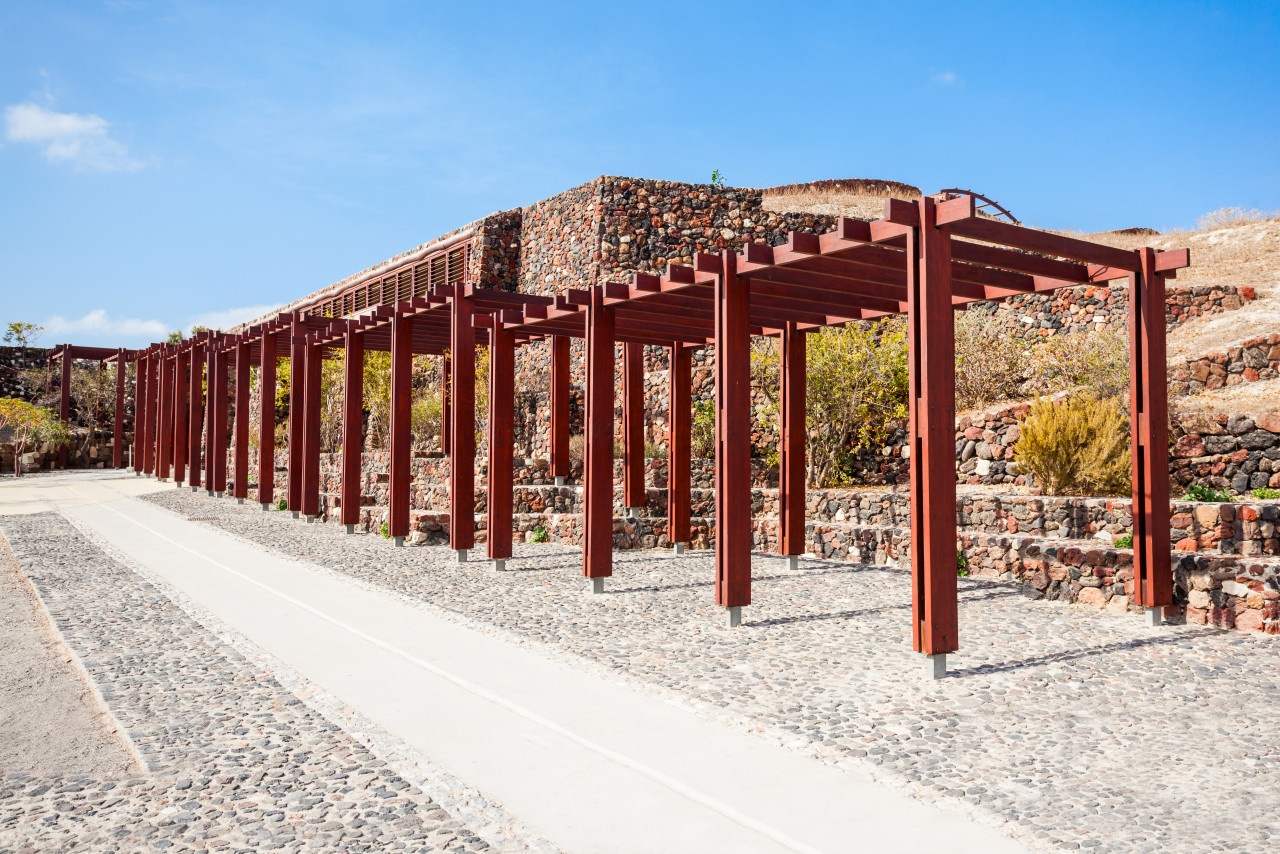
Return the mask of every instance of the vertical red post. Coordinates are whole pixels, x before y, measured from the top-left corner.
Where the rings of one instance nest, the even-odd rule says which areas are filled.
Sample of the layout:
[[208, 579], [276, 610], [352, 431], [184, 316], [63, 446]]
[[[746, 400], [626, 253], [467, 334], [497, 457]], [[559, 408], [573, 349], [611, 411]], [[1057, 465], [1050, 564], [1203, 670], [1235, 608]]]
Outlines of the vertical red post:
[[450, 436], [452, 424], [452, 405], [451, 382], [452, 367], [450, 355], [446, 352], [442, 357], [442, 391], [441, 452], [447, 455], [451, 453], [450, 442]]
[[150, 404], [151, 414], [151, 430], [149, 444], [152, 455], [153, 472], [159, 477], [161, 466], [161, 439], [164, 424], [163, 401], [162, 393], [164, 381], [165, 355], [168, 345], [159, 345], [154, 355], [151, 376]]
[[305, 390], [303, 480], [301, 511], [308, 519], [320, 516], [321, 407], [322, 399], [322, 349], [312, 334], [304, 348], [306, 384]]
[[145, 442], [144, 434], [145, 382], [145, 351], [138, 351], [135, 356], [133, 400], [133, 433], [131, 466], [136, 475], [143, 471], [143, 449]]
[[175, 484], [180, 484], [186, 479], [187, 451], [189, 446], [188, 435], [190, 377], [189, 372], [189, 362], [190, 354], [179, 344], [175, 356], [175, 400], [171, 439], [174, 453], [174, 470], [173, 479]]
[[305, 362], [305, 346], [306, 326], [301, 312], [294, 312], [290, 328], [290, 358], [288, 434], [288, 472], [286, 498], [288, 508], [296, 519], [301, 513], [303, 456], [304, 452]]
[[249, 407], [251, 378], [250, 349], [248, 341], [241, 336], [237, 342], [235, 352], [235, 388], [233, 468], [232, 477], [233, 496], [242, 504], [247, 498], [248, 464]]
[[1164, 280], [1156, 273], [1154, 249], [1136, 249], [1142, 272], [1129, 276], [1129, 322], [1131, 365], [1131, 428], [1134, 577], [1133, 601], [1146, 609], [1148, 624], [1159, 625], [1162, 608], [1173, 604], [1170, 540], [1170, 495], [1168, 449], [1168, 409], [1166, 376], [1165, 305]]
[[135, 456], [134, 463], [135, 471], [150, 473], [148, 446], [148, 418], [151, 404], [150, 397], [152, 362], [150, 348], [138, 357], [135, 384]]
[[570, 368], [571, 342], [568, 336], [555, 335], [550, 338], [551, 352], [550, 437], [550, 474], [557, 479], [556, 483], [561, 485], [570, 472], [569, 440], [570, 436]]
[[670, 349], [668, 416], [669, 424], [668, 447], [667, 505], [668, 539], [679, 554], [690, 541], [691, 450], [692, 394], [692, 348], [680, 342], [674, 342]]
[[613, 523], [613, 463], [615, 380], [615, 310], [605, 306], [602, 287], [596, 286], [591, 289], [586, 315], [586, 396], [584, 466], [583, 574], [592, 580], [592, 592], [603, 592], [603, 579], [612, 575]]
[[176, 389], [175, 365], [177, 360], [176, 347], [164, 346], [160, 362], [161, 376], [159, 389], [160, 397], [160, 418], [158, 430], [158, 478], [167, 479], [174, 461], [174, 442], [173, 424], [177, 407], [175, 395]]
[[798, 329], [795, 322], [786, 322], [781, 334], [780, 384], [781, 411], [780, 416], [779, 553], [790, 558], [794, 569], [799, 555], [806, 553], [805, 534], [806, 487], [807, 483], [806, 458], [806, 334]]
[[361, 480], [361, 454], [363, 446], [363, 401], [364, 333], [356, 329], [356, 322], [351, 321], [345, 334], [343, 428], [340, 510], [342, 523], [350, 533], [354, 533], [354, 526], [360, 522]]
[[148, 374], [147, 407], [147, 472], [154, 475], [156, 462], [156, 438], [159, 427], [158, 410], [158, 397], [159, 375], [161, 364], [160, 346], [156, 345], [149, 359]]
[[214, 425], [210, 433], [212, 439], [209, 445], [208, 452], [212, 460], [212, 467], [210, 489], [220, 497], [227, 491], [227, 433], [229, 412], [228, 383], [230, 350], [226, 346], [225, 336], [219, 341], [214, 360], [215, 378], [210, 382], [211, 396], [210, 414]]
[[123, 467], [123, 443], [125, 390], [127, 375], [127, 367], [126, 354], [123, 347], [117, 350], [116, 364], [116, 388], [113, 425], [113, 444], [112, 467], [118, 469]]
[[188, 484], [191, 488], [200, 486], [202, 475], [202, 437], [204, 418], [205, 379], [204, 374], [205, 346], [203, 338], [204, 333], [199, 333], [202, 337], [193, 339], [189, 359], [189, 399], [187, 433], [188, 437], [187, 459], [188, 469]]
[[623, 380], [623, 435], [624, 439], [623, 484], [623, 505], [632, 510], [632, 515], [639, 519], [646, 504], [644, 440], [644, 348], [642, 344], [629, 342], [624, 345]]
[[956, 490], [954, 433], [954, 328], [950, 276], [950, 228], [936, 225], [935, 201], [927, 196], [919, 201], [919, 224], [908, 236], [909, 418], [911, 433], [911, 532], [913, 649], [932, 657], [928, 673], [935, 679], [945, 674], [945, 654], [958, 649]]
[[403, 545], [403, 538], [409, 535], [411, 490], [411, 428], [412, 320], [404, 313], [397, 310], [391, 321], [391, 381], [390, 385], [391, 411], [390, 415], [389, 532], [397, 545]]
[[475, 485], [475, 332], [473, 324], [474, 309], [471, 299], [464, 292], [467, 286], [458, 283], [451, 303], [450, 330], [452, 417], [450, 435], [450, 543], [460, 561], [466, 559], [467, 552], [474, 547]]
[[275, 447], [275, 412], [277, 349], [277, 335], [270, 332], [264, 332], [260, 344], [259, 389], [260, 413], [258, 428], [258, 500], [263, 509], [268, 509], [274, 501]]
[[513, 516], [514, 376], [515, 358], [514, 338], [511, 332], [504, 329], [500, 317], [495, 314], [489, 338], [489, 384], [487, 502], [487, 556], [495, 561], [495, 569], [502, 569], [506, 560], [512, 556]]
[[[61, 376], [59, 418], [65, 425], [70, 426], [70, 399], [72, 366], [73, 360], [70, 355], [70, 345], [64, 344], [60, 362]], [[68, 445], [64, 444], [60, 446], [58, 450], [57, 463], [59, 468], [66, 468], [68, 459]]]
[[751, 477], [750, 440], [751, 410], [749, 366], [750, 351], [749, 308], [749, 281], [736, 275], [737, 252], [724, 249], [721, 253], [721, 272], [715, 283], [716, 405], [716, 456], [715, 479], [716, 523], [716, 603], [728, 609], [728, 626], [739, 624], [741, 607], [749, 605], [751, 600]]
[[220, 426], [217, 414], [218, 400], [220, 396], [225, 400], [225, 382], [219, 387], [217, 380], [219, 356], [221, 345], [220, 336], [211, 333], [206, 348], [206, 400], [204, 450], [204, 472], [203, 481], [207, 491], [211, 496], [216, 491], [215, 482], [216, 459], [225, 453], [224, 437], [225, 433], [225, 418]]

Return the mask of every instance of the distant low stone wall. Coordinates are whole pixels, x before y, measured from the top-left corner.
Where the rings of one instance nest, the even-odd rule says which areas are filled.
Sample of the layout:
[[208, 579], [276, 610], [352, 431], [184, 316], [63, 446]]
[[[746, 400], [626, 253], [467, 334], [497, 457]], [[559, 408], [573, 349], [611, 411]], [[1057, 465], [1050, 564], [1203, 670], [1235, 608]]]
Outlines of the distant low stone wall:
[[0, 398], [13, 398], [30, 401], [32, 397], [32, 390], [22, 377], [22, 372], [47, 366], [49, 349], [36, 347], [24, 348], [0, 346]]
[[1199, 358], [1184, 361], [1170, 366], [1168, 370], [1170, 395], [1192, 395], [1225, 387], [1271, 379], [1280, 376], [1280, 333], [1248, 339], [1233, 347], [1209, 353]]

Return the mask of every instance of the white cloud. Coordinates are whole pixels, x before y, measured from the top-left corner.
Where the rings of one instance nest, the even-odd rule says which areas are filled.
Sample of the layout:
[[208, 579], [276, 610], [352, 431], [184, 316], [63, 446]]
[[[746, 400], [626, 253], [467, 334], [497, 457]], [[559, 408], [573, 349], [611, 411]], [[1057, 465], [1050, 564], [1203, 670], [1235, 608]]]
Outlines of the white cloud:
[[279, 309], [279, 304], [265, 304], [236, 308], [220, 311], [203, 313], [192, 318], [183, 329], [187, 334], [193, 326], [203, 326], [210, 329], [226, 331], [235, 326]]
[[933, 82], [945, 85], [956, 85], [961, 82], [957, 73], [949, 70], [932, 74], [931, 78]]
[[109, 317], [104, 309], [93, 309], [80, 318], [69, 319], [61, 315], [55, 315], [44, 322], [44, 340], [53, 342], [105, 346], [123, 346], [132, 347], [155, 341], [163, 341], [171, 327], [157, 320]]
[[127, 147], [109, 136], [110, 123], [101, 117], [91, 114], [62, 113], [31, 102], [8, 106], [5, 110], [6, 137], [9, 141], [31, 143], [42, 147], [45, 159], [52, 163], [69, 163], [80, 169], [106, 172], [135, 171], [144, 165], [129, 156]]

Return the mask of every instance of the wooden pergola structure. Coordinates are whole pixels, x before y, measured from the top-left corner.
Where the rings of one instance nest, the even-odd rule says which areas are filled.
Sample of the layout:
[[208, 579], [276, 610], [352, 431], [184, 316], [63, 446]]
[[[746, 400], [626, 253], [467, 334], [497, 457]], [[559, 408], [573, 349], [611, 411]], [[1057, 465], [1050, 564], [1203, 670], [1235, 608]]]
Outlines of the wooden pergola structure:
[[[65, 344], [54, 347], [48, 354], [49, 364], [60, 363], [60, 385], [59, 418], [69, 425], [71, 412], [71, 379], [73, 363], [77, 360], [96, 361], [103, 370], [109, 362], [117, 365], [114, 411], [112, 468], [124, 468], [124, 457], [123, 440], [127, 373], [126, 369], [127, 363], [135, 358], [137, 351], [123, 348], [92, 347]], [[68, 450], [65, 445], [59, 449], [57, 465], [66, 467]]]
[[[340, 517], [351, 533], [359, 520], [363, 352], [375, 349], [391, 353], [390, 533], [399, 546], [410, 529], [409, 385], [413, 355], [431, 354], [447, 358], [445, 447], [450, 457], [450, 544], [462, 561], [474, 544], [474, 348], [489, 346], [487, 552], [500, 568], [512, 553], [514, 353], [524, 343], [549, 339], [551, 351], [551, 473], [561, 484], [569, 472], [570, 338], [585, 339], [586, 379], [582, 573], [596, 593], [612, 573], [616, 346], [623, 345], [624, 513], [644, 506], [643, 433], [643, 346], [667, 347], [670, 357], [667, 537], [680, 552], [690, 537], [691, 352], [715, 344], [715, 599], [735, 627], [751, 598], [752, 544], [749, 348], [752, 336], [777, 336], [781, 347], [781, 420], [779, 552], [793, 561], [805, 551], [805, 334], [824, 327], [906, 314], [910, 357], [909, 427], [913, 647], [928, 657], [930, 676], [944, 674], [946, 654], [958, 649], [953, 311], [972, 302], [1125, 278], [1129, 284], [1135, 599], [1158, 624], [1162, 607], [1174, 604], [1170, 560], [1164, 281], [1189, 264], [1189, 251], [1124, 250], [979, 216], [972, 195], [948, 200], [888, 201], [882, 220], [841, 219], [836, 230], [821, 235], [793, 232], [784, 245], [746, 244], [742, 249], [695, 255], [692, 264], [547, 298], [479, 288], [460, 282], [413, 286], [412, 263], [384, 275], [392, 284], [354, 318], [292, 312], [232, 335], [205, 333], [176, 345], [154, 345], [135, 354], [139, 365], [136, 469], [181, 481], [185, 465], [193, 488], [200, 485], [201, 422], [207, 448], [226, 448], [228, 368], [234, 355], [233, 496], [244, 502], [247, 495], [249, 365], [258, 364], [261, 400], [274, 401], [276, 357], [291, 358], [287, 506], [298, 516], [319, 514], [320, 362], [331, 352], [346, 353]], [[260, 406], [257, 501], [267, 508], [273, 500], [275, 408]], [[209, 453], [203, 476], [211, 494], [226, 490], [225, 453]], [[201, 400], [201, 369], [211, 378], [209, 401]]]

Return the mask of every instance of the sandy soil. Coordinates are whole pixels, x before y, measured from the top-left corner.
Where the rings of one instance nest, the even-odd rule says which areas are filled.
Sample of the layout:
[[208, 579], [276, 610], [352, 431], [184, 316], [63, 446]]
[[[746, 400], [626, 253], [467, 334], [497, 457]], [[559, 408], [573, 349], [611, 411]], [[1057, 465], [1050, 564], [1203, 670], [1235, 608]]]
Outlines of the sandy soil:
[[110, 776], [138, 772], [134, 757], [109, 729], [115, 725], [71, 661], [71, 654], [52, 629], [46, 613], [26, 577], [21, 572], [6, 540], [0, 535], [0, 777], [13, 772], [38, 776]]

